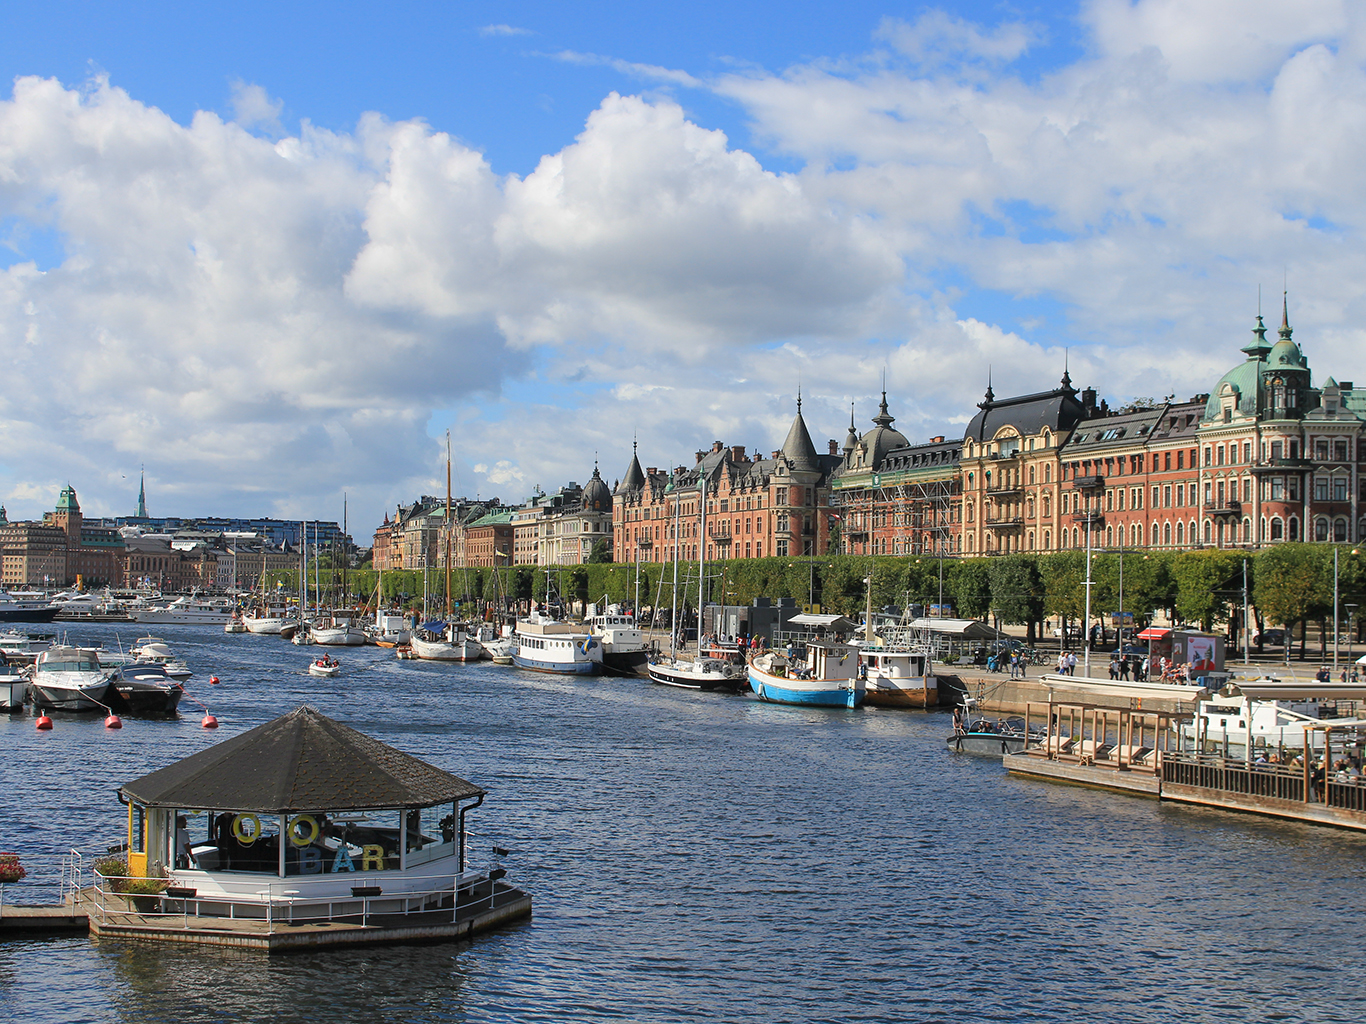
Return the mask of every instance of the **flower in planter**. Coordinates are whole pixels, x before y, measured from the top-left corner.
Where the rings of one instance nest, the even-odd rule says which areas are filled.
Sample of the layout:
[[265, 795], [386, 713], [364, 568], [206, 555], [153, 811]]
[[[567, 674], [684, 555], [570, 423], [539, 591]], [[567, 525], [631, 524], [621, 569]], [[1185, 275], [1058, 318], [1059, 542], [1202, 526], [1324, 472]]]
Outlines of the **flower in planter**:
[[10, 852], [0, 852], [0, 883], [9, 883], [19, 881], [26, 877], [27, 873], [20, 862], [18, 854]]

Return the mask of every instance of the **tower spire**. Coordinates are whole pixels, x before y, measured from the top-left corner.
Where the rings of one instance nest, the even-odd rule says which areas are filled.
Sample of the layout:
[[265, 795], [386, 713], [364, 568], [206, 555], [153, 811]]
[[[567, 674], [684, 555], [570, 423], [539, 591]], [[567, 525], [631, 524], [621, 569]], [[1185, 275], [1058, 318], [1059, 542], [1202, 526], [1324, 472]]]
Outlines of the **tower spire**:
[[1292, 334], [1292, 330], [1288, 323], [1288, 290], [1283, 293], [1283, 315], [1282, 322], [1279, 333], [1281, 340], [1290, 341]]

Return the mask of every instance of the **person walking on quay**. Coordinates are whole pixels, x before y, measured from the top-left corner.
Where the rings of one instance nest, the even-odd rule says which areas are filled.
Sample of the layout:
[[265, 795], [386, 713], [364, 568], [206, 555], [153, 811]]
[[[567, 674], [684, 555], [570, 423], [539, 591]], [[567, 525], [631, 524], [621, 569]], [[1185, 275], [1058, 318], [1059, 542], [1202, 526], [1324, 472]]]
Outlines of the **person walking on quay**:
[[1075, 670], [1078, 660], [1075, 652], [1069, 652], [1067, 655], [1067, 663], [1066, 674], [1070, 676], [1075, 676]]

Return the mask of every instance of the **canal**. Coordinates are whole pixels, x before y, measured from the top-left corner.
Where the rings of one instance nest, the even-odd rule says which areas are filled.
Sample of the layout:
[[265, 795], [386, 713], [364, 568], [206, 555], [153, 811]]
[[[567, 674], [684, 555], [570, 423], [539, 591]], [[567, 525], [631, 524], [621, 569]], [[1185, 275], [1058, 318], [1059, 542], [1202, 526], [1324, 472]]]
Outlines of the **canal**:
[[[188, 698], [178, 721], [131, 720], [109, 732], [98, 717], [57, 716], [53, 732], [38, 733], [27, 715], [0, 719], [0, 848], [35, 857], [75, 846], [93, 854], [122, 839], [117, 785], [305, 703], [486, 788], [491, 796], [470, 818], [476, 861], [503, 847], [510, 880], [534, 894], [534, 920], [470, 943], [280, 956], [71, 938], [0, 944], [0, 1019], [34, 1022], [381, 1021], [772, 1021], [1341, 1020], [1366, 1008], [1360, 967], [1366, 951], [1355, 909], [1366, 900], [1366, 837], [1010, 778], [997, 762], [947, 752], [948, 715], [875, 710], [827, 711], [768, 706], [748, 697], [679, 692], [636, 680], [543, 677], [509, 668], [405, 663], [376, 648], [340, 651], [344, 674], [333, 680], [306, 676], [310, 648], [204, 627], [158, 629], [196, 672], [188, 691], [221, 721], [216, 733], [200, 729], [201, 712]], [[70, 628], [72, 641], [128, 644], [138, 630], [97, 625]]]

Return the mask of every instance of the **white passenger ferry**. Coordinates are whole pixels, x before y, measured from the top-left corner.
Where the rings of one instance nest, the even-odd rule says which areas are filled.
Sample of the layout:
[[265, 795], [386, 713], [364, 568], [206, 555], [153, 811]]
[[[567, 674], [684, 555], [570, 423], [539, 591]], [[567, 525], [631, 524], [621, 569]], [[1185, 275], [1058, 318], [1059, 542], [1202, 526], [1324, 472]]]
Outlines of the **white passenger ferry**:
[[596, 639], [581, 625], [534, 613], [529, 619], [518, 620], [514, 636], [513, 663], [518, 667], [536, 671], [560, 674], [596, 674], [600, 669], [603, 653], [602, 643]]

